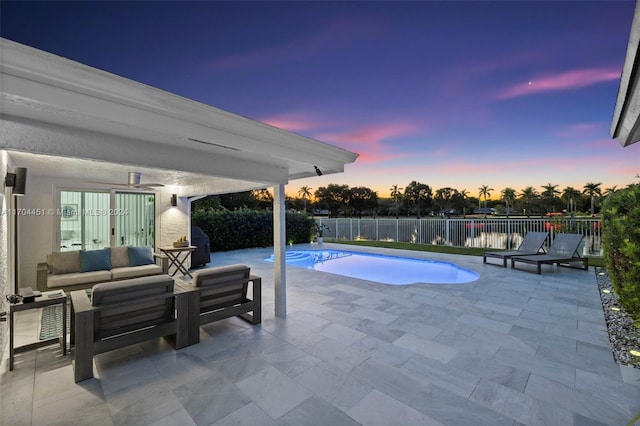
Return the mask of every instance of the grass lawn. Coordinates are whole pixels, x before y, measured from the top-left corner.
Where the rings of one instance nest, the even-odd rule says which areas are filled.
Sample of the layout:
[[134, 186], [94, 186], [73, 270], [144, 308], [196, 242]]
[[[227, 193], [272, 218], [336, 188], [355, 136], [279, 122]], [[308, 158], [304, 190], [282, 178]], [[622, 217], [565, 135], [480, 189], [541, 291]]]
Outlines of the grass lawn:
[[[401, 242], [370, 241], [360, 240], [355, 241], [335, 240], [330, 240], [325, 238], [325, 241], [334, 243], [350, 245], [399, 249], [454, 254], [476, 256], [481, 256], [486, 251], [492, 251], [492, 249], [463, 247], [456, 247], [436, 245]], [[589, 257], [589, 266], [598, 267], [606, 267], [605, 262], [603, 257]]]

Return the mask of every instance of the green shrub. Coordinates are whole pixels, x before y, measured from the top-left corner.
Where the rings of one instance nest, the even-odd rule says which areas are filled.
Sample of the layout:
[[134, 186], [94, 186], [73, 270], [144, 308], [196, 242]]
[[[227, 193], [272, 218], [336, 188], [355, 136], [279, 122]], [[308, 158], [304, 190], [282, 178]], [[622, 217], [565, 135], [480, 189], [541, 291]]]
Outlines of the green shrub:
[[626, 311], [636, 318], [640, 318], [640, 185], [633, 185], [627, 188], [619, 190], [605, 198], [602, 208], [602, 234], [604, 253], [608, 272], [614, 289], [619, 301], [624, 307]]
[[[273, 213], [269, 211], [263, 211], [244, 209], [231, 211], [223, 210], [204, 209], [193, 212], [192, 217], [193, 225], [201, 227], [205, 233], [209, 236], [211, 251], [225, 251], [249, 248], [273, 246]], [[303, 243], [311, 241], [312, 232], [314, 225], [314, 221], [303, 213], [286, 213], [286, 243]]]

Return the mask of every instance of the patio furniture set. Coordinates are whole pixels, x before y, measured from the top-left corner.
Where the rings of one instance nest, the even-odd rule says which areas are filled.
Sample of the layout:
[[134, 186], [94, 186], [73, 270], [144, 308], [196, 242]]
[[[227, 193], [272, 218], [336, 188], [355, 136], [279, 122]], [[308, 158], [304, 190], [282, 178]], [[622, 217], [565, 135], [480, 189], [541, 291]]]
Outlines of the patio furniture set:
[[[201, 325], [226, 318], [238, 316], [252, 324], [259, 324], [261, 320], [261, 278], [250, 274], [250, 267], [243, 265], [232, 265], [201, 270], [195, 273], [192, 284], [177, 282], [170, 276], [165, 274], [97, 284], [92, 287], [91, 291], [81, 290], [71, 292], [71, 326], [70, 343], [74, 348], [74, 376], [76, 383], [93, 377], [93, 356], [98, 354], [158, 337], [165, 337], [177, 350], [199, 342], [199, 329]], [[248, 283], [252, 283], [252, 299], [247, 298]]]
[[520, 269], [515, 266], [517, 262], [533, 265], [535, 265], [537, 274], [541, 274], [541, 266], [544, 264], [573, 267], [575, 263], [582, 263], [581, 269], [588, 270], [588, 258], [584, 257], [579, 254], [579, 247], [584, 237], [579, 234], [557, 233], [547, 251], [544, 251], [543, 246], [548, 236], [548, 232], [528, 232], [517, 250], [509, 251], [492, 251], [483, 253], [483, 263], [487, 263], [487, 258], [498, 258], [503, 260], [503, 267], [507, 267], [507, 260], [511, 259], [511, 269]]

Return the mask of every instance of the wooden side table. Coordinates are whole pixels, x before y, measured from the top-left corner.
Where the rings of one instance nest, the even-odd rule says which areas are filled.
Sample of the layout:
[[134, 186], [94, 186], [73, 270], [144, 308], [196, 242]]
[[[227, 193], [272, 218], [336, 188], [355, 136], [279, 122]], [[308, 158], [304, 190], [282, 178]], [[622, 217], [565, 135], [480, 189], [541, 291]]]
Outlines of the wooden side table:
[[[34, 301], [29, 303], [23, 303], [9, 304], [9, 325], [10, 345], [9, 370], [12, 371], [14, 366], [14, 357], [16, 353], [19, 353], [60, 342], [62, 349], [63, 355], [67, 354], [66, 334], [67, 326], [67, 297], [63, 290], [60, 296], [52, 297], [48, 297], [48, 292], [43, 293], [42, 296], [36, 297]], [[61, 304], [63, 309], [62, 320], [62, 336], [18, 347], [14, 347], [14, 313], [57, 304]]]
[[195, 246], [187, 246], [183, 247], [158, 247], [158, 251], [159, 250], [169, 258], [170, 262], [168, 267], [170, 271], [171, 266], [175, 266], [176, 270], [172, 273], [169, 274], [174, 277], [178, 272], [182, 272], [185, 275], [187, 275], [192, 278], [192, 276], [184, 265], [191, 252], [192, 252], [198, 248]]

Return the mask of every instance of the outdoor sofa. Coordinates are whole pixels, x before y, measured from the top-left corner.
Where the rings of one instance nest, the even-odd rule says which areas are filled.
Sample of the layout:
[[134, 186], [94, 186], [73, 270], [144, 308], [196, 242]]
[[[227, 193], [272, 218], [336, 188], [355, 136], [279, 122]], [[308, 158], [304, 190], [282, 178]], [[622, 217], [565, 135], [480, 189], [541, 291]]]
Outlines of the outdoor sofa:
[[46, 263], [39, 263], [37, 269], [36, 288], [42, 292], [58, 289], [70, 291], [88, 288], [95, 283], [113, 281], [168, 273], [168, 259], [165, 255], [153, 253], [152, 248], [148, 246], [122, 246], [93, 250], [86, 250], [62, 252], [54, 252], [47, 255]]

